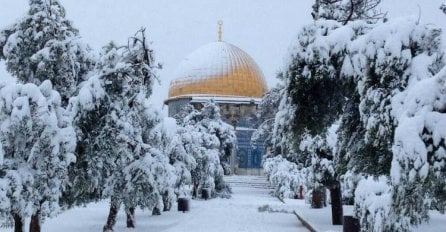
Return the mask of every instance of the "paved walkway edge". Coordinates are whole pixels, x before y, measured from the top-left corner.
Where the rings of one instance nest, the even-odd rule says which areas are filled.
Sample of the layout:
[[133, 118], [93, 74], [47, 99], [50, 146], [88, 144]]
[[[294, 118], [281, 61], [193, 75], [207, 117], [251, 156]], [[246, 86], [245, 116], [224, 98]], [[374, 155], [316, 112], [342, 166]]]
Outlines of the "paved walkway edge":
[[303, 225], [304, 226], [311, 232], [318, 232], [315, 227], [308, 222], [309, 221], [305, 219], [302, 215], [303, 214], [298, 213], [298, 211], [294, 210], [293, 212], [299, 220]]

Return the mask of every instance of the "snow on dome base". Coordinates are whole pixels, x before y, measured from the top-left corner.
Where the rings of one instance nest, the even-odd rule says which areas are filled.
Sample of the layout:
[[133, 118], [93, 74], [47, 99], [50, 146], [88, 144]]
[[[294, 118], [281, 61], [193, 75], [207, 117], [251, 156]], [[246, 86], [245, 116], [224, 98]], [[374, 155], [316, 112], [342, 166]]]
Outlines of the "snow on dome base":
[[231, 44], [224, 42], [214, 42], [203, 46], [198, 49], [185, 58], [180, 64], [176, 74], [176, 79], [171, 82], [169, 90], [169, 99], [176, 98], [180, 96], [200, 95], [223, 96], [234, 96], [260, 98], [266, 92], [267, 88], [262, 72], [254, 61], [249, 55], [239, 48]]

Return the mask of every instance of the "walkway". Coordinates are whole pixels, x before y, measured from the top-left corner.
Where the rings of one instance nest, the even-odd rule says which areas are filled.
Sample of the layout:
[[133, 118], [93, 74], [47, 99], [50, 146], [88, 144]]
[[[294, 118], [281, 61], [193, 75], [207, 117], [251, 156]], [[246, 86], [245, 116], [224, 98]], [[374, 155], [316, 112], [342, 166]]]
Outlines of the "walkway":
[[[147, 212], [136, 211], [136, 229], [125, 229], [125, 216], [121, 209], [119, 213], [115, 231], [120, 232], [230, 232], [294, 232], [307, 231], [300, 223], [295, 215], [291, 213], [294, 209], [293, 206], [283, 204], [277, 199], [268, 194], [269, 190], [264, 178], [260, 177], [233, 176], [225, 179], [231, 184], [233, 191], [232, 197], [228, 199], [195, 200], [191, 201], [191, 211], [186, 213], [178, 212], [175, 207], [171, 212], [167, 212], [160, 216], [152, 216]], [[41, 231], [50, 232], [76, 232], [80, 231], [87, 232], [98, 232], [102, 231], [102, 227], [105, 222], [108, 210], [108, 202], [101, 202], [90, 204], [86, 207], [73, 209], [62, 214], [55, 218], [46, 220]], [[0, 228], [0, 232], [5, 231], [11, 231], [11, 229], [6, 229]]]
[[[228, 199], [214, 199], [207, 201], [193, 201], [191, 212], [186, 215], [184, 220], [179, 224], [164, 231], [167, 232], [178, 232], [183, 231], [206, 232], [226, 232], [230, 231], [235, 232], [292, 232], [307, 231], [299, 222], [294, 214], [289, 213], [279, 212], [273, 213], [268, 211], [274, 211], [274, 209], [285, 211], [292, 212], [292, 209], [285, 209], [283, 205], [278, 199], [272, 197], [267, 193], [270, 191], [267, 187], [266, 181], [262, 178], [256, 177], [236, 177], [226, 178], [226, 181], [232, 186], [233, 192], [232, 198]], [[259, 212], [259, 207], [263, 207], [267, 211]]]

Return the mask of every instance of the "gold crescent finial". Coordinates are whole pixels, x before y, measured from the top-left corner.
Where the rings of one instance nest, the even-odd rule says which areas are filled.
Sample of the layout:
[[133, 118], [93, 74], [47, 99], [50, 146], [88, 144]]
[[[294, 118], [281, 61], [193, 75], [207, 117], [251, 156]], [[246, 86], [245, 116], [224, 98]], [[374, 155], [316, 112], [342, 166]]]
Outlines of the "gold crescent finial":
[[218, 41], [221, 42], [222, 40], [222, 28], [223, 22], [224, 21], [220, 20], [218, 22], [219, 29], [218, 32]]

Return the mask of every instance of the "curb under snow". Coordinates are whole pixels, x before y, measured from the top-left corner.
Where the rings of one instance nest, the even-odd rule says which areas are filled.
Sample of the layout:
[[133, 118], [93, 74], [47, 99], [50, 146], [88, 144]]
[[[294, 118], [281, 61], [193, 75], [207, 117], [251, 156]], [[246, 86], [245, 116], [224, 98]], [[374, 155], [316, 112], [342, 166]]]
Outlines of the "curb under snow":
[[318, 232], [321, 230], [318, 230], [312, 225], [308, 222], [308, 220], [303, 217], [301, 213], [300, 215], [297, 210], [294, 210], [293, 212], [302, 224], [304, 226], [311, 232]]

